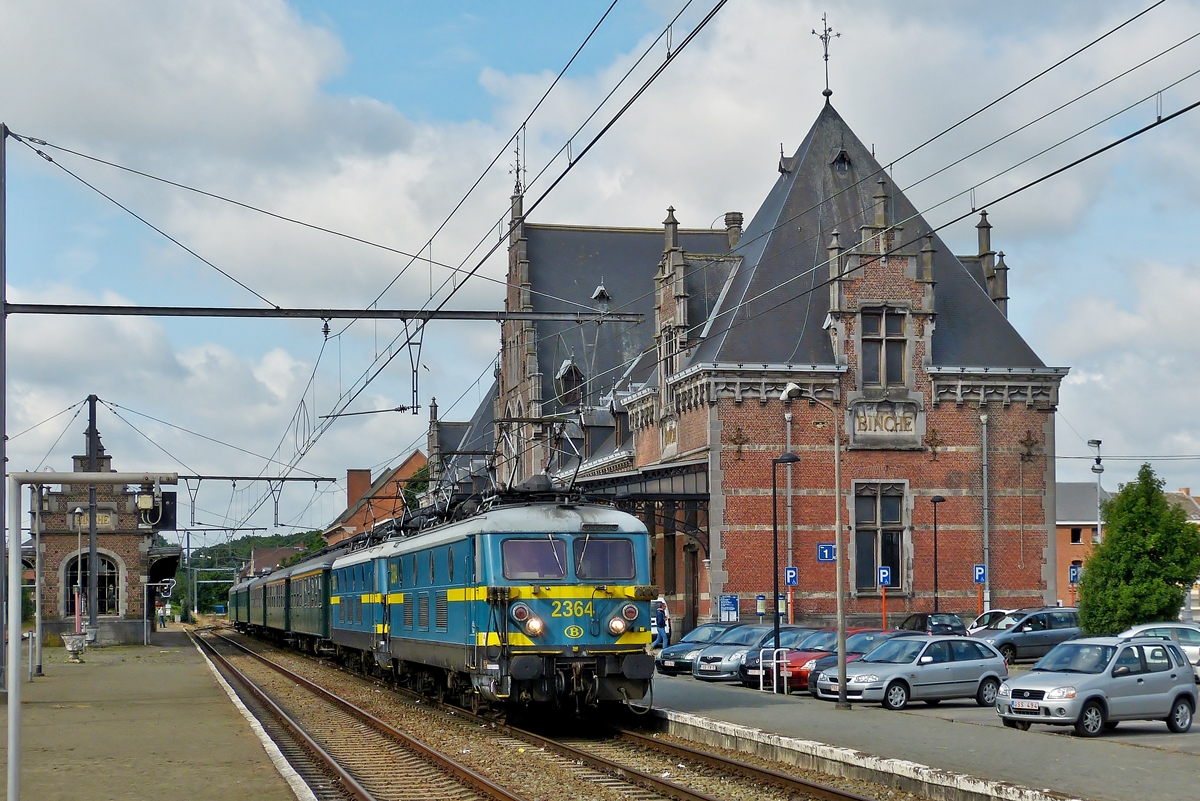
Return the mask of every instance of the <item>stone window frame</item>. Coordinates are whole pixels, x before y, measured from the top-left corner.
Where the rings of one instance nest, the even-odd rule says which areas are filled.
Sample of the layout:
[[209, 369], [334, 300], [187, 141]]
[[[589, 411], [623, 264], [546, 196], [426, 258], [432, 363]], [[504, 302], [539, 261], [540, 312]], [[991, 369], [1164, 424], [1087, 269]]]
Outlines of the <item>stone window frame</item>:
[[[857, 537], [859, 530], [856, 512], [856, 501], [861, 487], [874, 486], [897, 487], [901, 491], [900, 522], [895, 526], [884, 526], [881, 521], [873, 530], [898, 530], [900, 534], [899, 553], [899, 563], [893, 571], [893, 583], [888, 588], [888, 592], [897, 596], [911, 596], [914, 591], [911, 561], [912, 547], [912, 527], [911, 518], [913, 497], [908, 479], [894, 479], [872, 478], [852, 481], [850, 494], [847, 498], [847, 511], [850, 531], [847, 540], [847, 548], [849, 560], [850, 595], [855, 598], [866, 597], [880, 597], [882, 593], [877, 583], [869, 588], [860, 588], [857, 581], [858, 559]], [[879, 564], [881, 540], [877, 537], [875, 542], [874, 567], [876, 571]]]
[[[868, 388], [885, 391], [891, 389], [911, 386], [912, 373], [911, 361], [912, 349], [911, 309], [894, 303], [882, 302], [860, 305], [857, 317], [857, 333], [859, 386], [864, 389]], [[879, 383], [869, 383], [866, 378], [865, 358], [867, 342], [879, 342]], [[900, 360], [901, 375], [899, 381], [892, 381], [887, 377], [892, 360], [887, 357], [888, 343], [902, 343], [903, 349]], [[867, 336], [864, 317], [879, 317], [880, 326], [877, 335]], [[889, 316], [902, 318], [899, 333], [889, 335], [887, 325]]]
[[[107, 548], [97, 547], [97, 555], [107, 559], [116, 565], [118, 577], [116, 589], [117, 597], [117, 612], [113, 614], [97, 614], [97, 618], [120, 618], [126, 616], [128, 609], [128, 594], [126, 590], [128, 578], [128, 570], [124, 559], [117, 553]], [[79, 551], [72, 549], [63, 558], [58, 567], [59, 591], [59, 617], [64, 619], [73, 616], [73, 612], [69, 612], [68, 594], [72, 591], [68, 578], [69, 564], [79, 556]], [[82, 553], [82, 559], [89, 559], [89, 552], [85, 549]]]
[[[856, 304], [857, 309], [854, 313], [854, 328], [851, 339], [856, 356], [854, 378], [859, 392], [864, 397], [875, 399], [893, 396], [904, 389], [911, 393], [916, 388], [916, 377], [919, 367], [913, 364], [918, 337], [916, 335], [915, 311], [910, 301], [905, 300], [881, 298], [860, 298]], [[890, 312], [902, 314], [904, 318], [904, 338], [905, 344], [904, 367], [904, 379], [902, 384], [868, 384], [864, 382], [863, 359], [863, 328], [862, 315], [874, 312]]]

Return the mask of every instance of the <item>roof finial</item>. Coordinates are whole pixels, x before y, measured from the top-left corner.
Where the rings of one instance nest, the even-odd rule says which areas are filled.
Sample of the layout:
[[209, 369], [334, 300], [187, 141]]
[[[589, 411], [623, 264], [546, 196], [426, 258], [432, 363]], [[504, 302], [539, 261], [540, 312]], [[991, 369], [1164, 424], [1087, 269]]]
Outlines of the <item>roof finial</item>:
[[827, 102], [832, 93], [829, 87], [829, 76], [828, 72], [829, 52], [829, 45], [831, 38], [840, 38], [841, 34], [830, 29], [827, 23], [827, 14], [823, 13], [822, 18], [823, 30], [819, 34], [815, 29], [811, 32], [820, 38], [823, 44], [825, 68], [825, 88], [822, 93]]

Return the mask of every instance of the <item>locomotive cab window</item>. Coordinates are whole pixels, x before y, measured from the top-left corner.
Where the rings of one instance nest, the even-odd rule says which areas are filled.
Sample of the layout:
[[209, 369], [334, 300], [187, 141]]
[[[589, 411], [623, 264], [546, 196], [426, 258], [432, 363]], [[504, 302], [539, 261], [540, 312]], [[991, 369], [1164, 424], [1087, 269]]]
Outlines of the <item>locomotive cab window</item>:
[[635, 564], [632, 540], [624, 539], [577, 538], [574, 543], [574, 555], [576, 576], [580, 579], [633, 579], [635, 575]]
[[510, 539], [502, 542], [501, 547], [504, 577], [511, 580], [527, 580], [560, 579], [565, 578], [567, 559], [565, 542], [559, 539], [540, 538], [536, 539]]
[[447, 558], [448, 580], [453, 583], [454, 577], [454, 563], [453, 548], [448, 546], [447, 551]]

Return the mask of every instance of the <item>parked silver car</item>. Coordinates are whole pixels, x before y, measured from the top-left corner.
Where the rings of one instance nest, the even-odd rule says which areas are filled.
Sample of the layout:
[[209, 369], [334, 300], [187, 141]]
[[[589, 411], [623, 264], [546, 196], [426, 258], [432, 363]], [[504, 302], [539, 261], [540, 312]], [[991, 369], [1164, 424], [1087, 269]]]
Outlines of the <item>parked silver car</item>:
[[1027, 673], [1002, 684], [995, 706], [1006, 727], [1027, 730], [1031, 724], [1072, 725], [1080, 736], [1095, 737], [1123, 720], [1164, 720], [1171, 732], [1184, 733], [1190, 728], [1197, 702], [1197, 690], [1191, 666], [1177, 644], [1155, 638], [1100, 637], [1075, 640], [1059, 644]]
[[1077, 609], [1051, 607], [1046, 608], [1017, 610], [969, 635], [984, 641], [994, 648], [1011, 664], [1017, 659], [1042, 657], [1056, 645], [1079, 635]]
[[[1008, 675], [1006, 664], [998, 652], [984, 643], [958, 636], [928, 636], [916, 635], [895, 637], [879, 646], [859, 660], [847, 665], [846, 697], [851, 700], [878, 701], [886, 708], [896, 710], [904, 708], [910, 700], [922, 700], [931, 705], [950, 698], [974, 698], [980, 706], [990, 706], [995, 703], [997, 691]], [[818, 692], [823, 696], [838, 695], [837, 673], [822, 672], [818, 680]]]
[[1141, 624], [1120, 633], [1118, 637], [1129, 638], [1135, 636], [1143, 636], [1154, 637], [1171, 640], [1178, 644], [1193, 667], [1197, 682], [1200, 683], [1200, 625], [1173, 621], [1168, 622]]
[[[740, 678], [739, 672], [747, 655], [752, 652], [758, 652], [769, 639], [772, 643], [774, 631], [773, 626], [761, 625], [745, 625], [727, 630], [701, 651], [692, 663], [691, 674], [694, 678], [705, 680], [736, 681]], [[782, 627], [781, 633], [787, 630], [791, 627]]]

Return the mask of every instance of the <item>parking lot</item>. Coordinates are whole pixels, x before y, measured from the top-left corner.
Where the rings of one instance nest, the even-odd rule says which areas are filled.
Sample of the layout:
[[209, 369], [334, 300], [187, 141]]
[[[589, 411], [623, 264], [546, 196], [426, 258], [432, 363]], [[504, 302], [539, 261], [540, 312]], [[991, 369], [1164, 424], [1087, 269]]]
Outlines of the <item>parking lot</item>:
[[[1200, 724], [1184, 734], [1172, 734], [1162, 721], [1127, 721], [1119, 724], [1116, 730], [1105, 733], [1100, 739], [1104, 741], [1190, 754], [1200, 756]], [[938, 719], [958, 723], [999, 728], [1004, 728], [993, 707], [980, 707], [972, 700], [944, 700], [934, 707], [918, 701], [911, 703], [903, 710], [886, 714]], [[787, 696], [777, 695], [772, 699], [769, 694], [734, 683], [718, 682], [701, 682], [688, 676], [672, 677], [657, 675], [655, 679], [656, 685], [679, 682], [679, 691], [686, 693], [685, 684], [695, 685], [697, 690], [711, 688], [715, 685], [753, 696], [758, 696], [760, 701], [797, 705], [802, 708], [809, 704], [823, 708], [832, 706], [832, 702], [815, 699], [807, 693], [795, 692]], [[1026, 736], [1050, 736], [1083, 739], [1075, 736], [1070, 726], [1043, 726], [1035, 725], [1027, 732], [1017, 732]], [[1027, 671], [1029, 665], [1019, 665], [1009, 673], [1015, 677]], [[879, 705], [859, 703], [857, 707], [869, 708], [883, 712]], [[732, 701], [737, 696], [722, 696]]]
[[[1195, 796], [1195, 776], [1200, 774], [1200, 726], [1181, 736], [1170, 733], [1163, 722], [1122, 722], [1116, 730], [1093, 739], [1075, 736], [1069, 727], [1034, 726], [1027, 732], [1004, 728], [993, 708], [981, 708], [971, 700], [945, 701], [933, 708], [917, 701], [901, 711], [889, 711], [876, 704], [858, 703], [850, 713], [835, 709], [833, 702], [819, 700], [806, 693], [773, 696], [735, 683], [697, 681], [689, 676], [655, 676], [654, 705], [767, 732], [843, 747], [882, 757], [906, 760], [966, 775], [1092, 799], [1186, 798]], [[1013, 675], [1026, 671], [1029, 665], [1020, 665]]]

